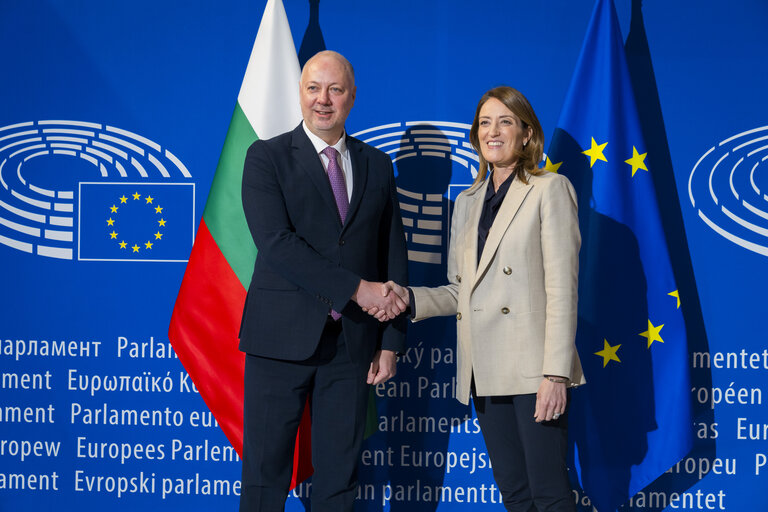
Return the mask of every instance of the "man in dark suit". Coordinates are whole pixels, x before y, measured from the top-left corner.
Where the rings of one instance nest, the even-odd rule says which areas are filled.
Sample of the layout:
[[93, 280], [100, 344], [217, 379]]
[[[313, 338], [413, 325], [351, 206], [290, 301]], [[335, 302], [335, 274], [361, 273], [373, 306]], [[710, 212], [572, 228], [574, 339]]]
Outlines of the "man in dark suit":
[[[244, 210], [258, 253], [243, 315], [239, 348], [246, 353], [243, 470], [240, 511], [283, 511], [291, 477], [295, 437], [305, 403], [309, 399], [312, 417], [312, 455], [314, 471], [311, 500], [313, 512], [352, 512], [357, 484], [357, 467], [365, 425], [369, 384], [381, 383], [396, 374], [396, 353], [404, 350], [405, 318], [396, 316], [406, 307], [400, 298], [380, 284], [390, 279], [400, 283], [407, 279], [407, 256], [391, 161], [387, 155], [345, 134], [344, 124], [355, 99], [354, 73], [347, 59], [334, 52], [321, 52], [305, 63], [300, 82], [300, 98], [303, 121], [295, 130], [251, 145], [245, 160], [242, 193]], [[374, 307], [386, 310], [388, 321], [380, 324], [361, 309]]]

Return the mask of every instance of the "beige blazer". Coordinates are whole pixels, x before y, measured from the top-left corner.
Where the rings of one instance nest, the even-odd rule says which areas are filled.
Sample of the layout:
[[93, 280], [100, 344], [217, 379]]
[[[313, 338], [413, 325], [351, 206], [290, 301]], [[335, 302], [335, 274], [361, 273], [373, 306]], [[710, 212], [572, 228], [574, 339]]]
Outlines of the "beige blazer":
[[456, 201], [452, 220], [447, 269], [449, 284], [435, 288], [412, 287], [414, 298], [414, 321], [436, 316], [457, 315], [457, 399], [466, 405], [469, 401], [471, 380], [474, 374], [476, 394], [484, 396], [536, 393], [544, 375], [568, 376], [571, 386], [585, 382], [575, 343], [577, 307], [578, 254], [580, 242], [575, 191], [567, 178], [551, 172], [538, 176], [529, 175], [528, 185], [515, 178], [510, 186], [489, 233], [481, 259], [477, 261], [478, 226], [489, 180], [460, 194]]

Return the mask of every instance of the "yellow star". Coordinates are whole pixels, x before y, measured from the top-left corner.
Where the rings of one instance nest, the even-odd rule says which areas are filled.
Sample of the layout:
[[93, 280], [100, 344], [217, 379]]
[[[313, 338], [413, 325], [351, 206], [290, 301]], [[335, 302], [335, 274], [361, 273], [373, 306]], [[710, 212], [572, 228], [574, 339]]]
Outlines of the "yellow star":
[[603, 365], [604, 369], [607, 366], [608, 362], [612, 360], [617, 362], [621, 362], [616, 353], [619, 348], [620, 348], [621, 344], [614, 346], [610, 346], [606, 339], [604, 339], [604, 348], [600, 351], [599, 351], [594, 354], [603, 357]]
[[113, 226], [115, 221], [111, 218], [110, 217], [107, 221], [108, 226]]
[[121, 241], [119, 244], [121, 249], [125, 249], [127, 245], [127, 243], [125, 241]]
[[138, 192], [137, 192], [133, 194], [133, 199], [135, 200], [139, 200], [141, 196]]
[[133, 252], [134, 252], [138, 253], [140, 248], [139, 247], [139, 246], [135, 244], [132, 248]]
[[158, 206], [157, 205], [155, 209], [156, 213], [161, 213], [163, 209], [162, 207]]
[[668, 295], [676, 298], [677, 299], [677, 303], [676, 306], [679, 310], [681, 304], [679, 294], [679, 290], [675, 290], [669, 293], [668, 294]]
[[166, 223], [166, 221], [165, 220], [161, 218], [158, 222], [161, 227], [164, 227]]
[[154, 198], [150, 197], [152, 196], [147, 196], [145, 199], [147, 203], [148, 204], [152, 203], [152, 202]]
[[112, 234], [111, 232], [110, 235], [111, 239], [116, 239], [118, 234], [118, 233], [113, 230]]
[[607, 162], [607, 160], [603, 154], [603, 149], [607, 146], [607, 142], [603, 144], [598, 145], [593, 137], [591, 140], [591, 148], [588, 150], [582, 151], [582, 153], [590, 157], [590, 169], [598, 159]]
[[145, 241], [145, 246], [147, 249], [151, 249], [153, 244], [151, 243], [153, 242], [148, 241], [146, 243]]
[[126, 203], [127, 201], [127, 196], [126, 198], [124, 194], [121, 198], [120, 196], [120, 202], [122, 203]]
[[118, 211], [118, 207], [114, 205], [110, 208], [110, 209], [112, 213], [116, 213]]
[[544, 169], [551, 172], [556, 173], [557, 173], [558, 170], [562, 163], [563, 162], [554, 163], [553, 164], [547, 155]]
[[648, 341], [647, 348], [650, 348], [654, 341], [664, 342], [660, 335], [660, 330], [663, 328], [664, 324], [657, 326], [653, 326], [649, 318], [648, 323], [648, 330], [638, 335], [646, 337]]
[[154, 236], [155, 236], [155, 239], [161, 239], [163, 234], [158, 231]]
[[626, 163], [632, 166], [632, 176], [633, 178], [638, 169], [648, 170], [644, 162], [647, 153], [639, 154], [633, 145], [633, 155], [631, 159], [625, 160], [625, 164]]

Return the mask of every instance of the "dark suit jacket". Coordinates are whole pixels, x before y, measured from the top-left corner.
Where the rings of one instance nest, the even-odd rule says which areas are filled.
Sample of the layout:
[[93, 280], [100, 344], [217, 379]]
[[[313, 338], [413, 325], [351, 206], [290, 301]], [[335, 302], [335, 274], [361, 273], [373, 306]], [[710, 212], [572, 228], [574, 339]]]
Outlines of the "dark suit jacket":
[[407, 281], [407, 255], [391, 160], [386, 154], [352, 137], [345, 139], [352, 160], [353, 192], [346, 221], [342, 227], [331, 187], [321, 160], [300, 124], [296, 129], [268, 140], [257, 140], [248, 150], [244, 168], [242, 194], [245, 215], [258, 252], [243, 314], [240, 332], [240, 350], [250, 354], [278, 359], [304, 360], [314, 353], [331, 308], [342, 313], [343, 334], [351, 360], [361, 363], [370, 361], [376, 348], [403, 351], [405, 339], [405, 315], [381, 325], [350, 300], [361, 278], [371, 281], [393, 280], [403, 284]]

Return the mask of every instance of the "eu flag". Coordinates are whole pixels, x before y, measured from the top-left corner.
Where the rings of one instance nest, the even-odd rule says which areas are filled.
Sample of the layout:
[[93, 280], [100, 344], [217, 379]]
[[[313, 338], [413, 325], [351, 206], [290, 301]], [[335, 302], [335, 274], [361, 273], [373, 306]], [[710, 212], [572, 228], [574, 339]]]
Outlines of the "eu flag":
[[78, 224], [78, 259], [96, 261], [152, 261], [157, 262], [186, 261], [190, 252], [194, 235], [194, 184], [184, 183], [83, 183], [79, 185]]
[[579, 307], [577, 342], [588, 384], [574, 392], [569, 422], [574, 452], [574, 464], [581, 486], [599, 512], [614, 511], [686, 455], [693, 443], [686, 333], [678, 293], [666, 244], [647, 156], [627, 66], [620, 29], [612, 0], [597, 0], [551, 146], [546, 168], [569, 176], [579, 195], [579, 217], [583, 240], [580, 256]]

